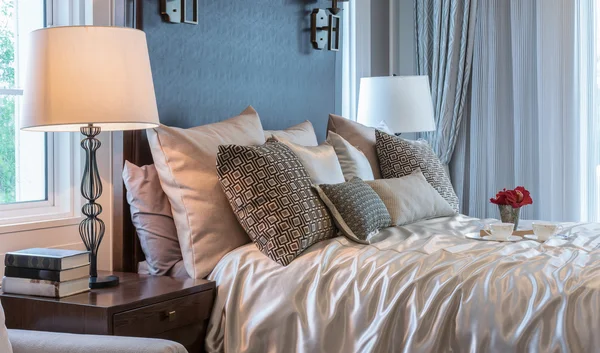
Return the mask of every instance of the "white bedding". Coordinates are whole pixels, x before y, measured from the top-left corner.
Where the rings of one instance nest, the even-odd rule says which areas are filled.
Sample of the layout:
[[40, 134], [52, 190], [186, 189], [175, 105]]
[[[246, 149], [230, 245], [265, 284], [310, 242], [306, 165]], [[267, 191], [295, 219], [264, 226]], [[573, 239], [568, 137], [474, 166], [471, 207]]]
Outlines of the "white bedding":
[[378, 235], [379, 243], [361, 246], [341, 237], [315, 244], [287, 267], [282, 267], [261, 254], [252, 243], [228, 253], [208, 278], [217, 281], [218, 291], [207, 335], [207, 352], [552, 352], [590, 352], [600, 350], [600, 224], [568, 225], [566, 232], [572, 236], [567, 240], [555, 238], [542, 245], [533, 241], [510, 243], [485, 242], [466, 239], [461, 234], [478, 230], [478, 221], [464, 215], [421, 222], [403, 227], [391, 228]]

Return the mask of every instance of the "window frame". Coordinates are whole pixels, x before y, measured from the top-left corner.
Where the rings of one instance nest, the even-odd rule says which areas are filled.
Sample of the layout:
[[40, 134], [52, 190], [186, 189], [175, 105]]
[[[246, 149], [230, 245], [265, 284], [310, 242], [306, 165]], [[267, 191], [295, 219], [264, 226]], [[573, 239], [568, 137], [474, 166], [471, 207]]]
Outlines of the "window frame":
[[[77, 224], [83, 219], [79, 209], [83, 203], [79, 190], [81, 175], [82, 155], [79, 143], [79, 135], [72, 133], [46, 133], [46, 200], [0, 204], [0, 234]], [[89, 15], [92, 4], [90, 0], [45, 0], [45, 27], [78, 24], [86, 24], [89, 20]], [[23, 88], [0, 88], [0, 95], [23, 96]]]

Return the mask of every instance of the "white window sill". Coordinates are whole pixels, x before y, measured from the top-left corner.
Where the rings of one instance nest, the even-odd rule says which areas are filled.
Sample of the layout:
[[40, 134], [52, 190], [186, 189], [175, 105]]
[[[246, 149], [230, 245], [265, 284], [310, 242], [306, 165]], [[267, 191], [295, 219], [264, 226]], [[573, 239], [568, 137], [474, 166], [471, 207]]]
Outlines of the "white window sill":
[[83, 217], [70, 217], [53, 220], [35, 221], [26, 223], [14, 224], [0, 225], [0, 234], [15, 233], [29, 231], [52, 228], [60, 227], [65, 226], [78, 225], [83, 219]]

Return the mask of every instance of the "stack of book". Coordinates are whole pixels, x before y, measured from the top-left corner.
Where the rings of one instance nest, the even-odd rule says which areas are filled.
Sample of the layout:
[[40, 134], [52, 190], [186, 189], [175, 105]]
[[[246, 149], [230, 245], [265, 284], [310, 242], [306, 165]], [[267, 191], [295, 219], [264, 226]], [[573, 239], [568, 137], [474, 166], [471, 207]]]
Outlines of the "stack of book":
[[90, 267], [89, 252], [69, 250], [34, 248], [7, 253], [5, 257], [5, 276], [2, 282], [2, 291], [6, 293], [60, 298], [84, 292], [89, 290], [89, 273]]

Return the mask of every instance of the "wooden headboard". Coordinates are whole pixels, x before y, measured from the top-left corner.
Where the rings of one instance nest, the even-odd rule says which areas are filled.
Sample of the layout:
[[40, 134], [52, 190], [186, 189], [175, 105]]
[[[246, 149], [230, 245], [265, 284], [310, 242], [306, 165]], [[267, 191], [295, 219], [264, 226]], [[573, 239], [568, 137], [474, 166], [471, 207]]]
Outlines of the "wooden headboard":
[[[127, 0], [126, 23], [146, 32], [160, 119], [163, 124], [185, 128], [216, 122], [238, 114], [250, 104], [258, 111], [264, 128], [272, 130], [282, 129], [307, 120], [312, 122], [321, 142], [325, 137], [328, 114], [335, 112], [336, 90], [336, 52], [313, 50], [310, 43], [309, 19], [313, 8], [331, 6], [328, 0], [263, 0], [241, 1], [200, 1], [198, 25], [165, 23], [161, 20], [158, 0]], [[139, 261], [144, 259], [131, 219], [121, 176], [122, 169], [125, 159], [139, 166], [153, 163], [144, 131], [113, 133], [113, 190], [114, 194], [113, 215], [113, 269], [135, 273]]]

